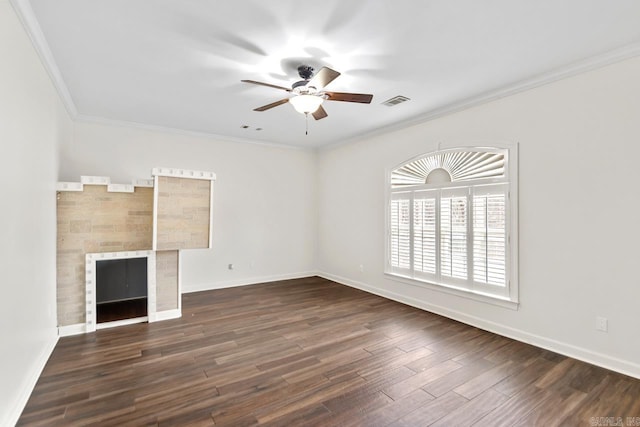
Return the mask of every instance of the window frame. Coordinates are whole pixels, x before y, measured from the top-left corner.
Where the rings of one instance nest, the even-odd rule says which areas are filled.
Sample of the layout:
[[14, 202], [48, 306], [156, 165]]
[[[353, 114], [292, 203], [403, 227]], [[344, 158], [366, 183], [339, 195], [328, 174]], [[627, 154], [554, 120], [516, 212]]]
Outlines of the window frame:
[[[518, 279], [518, 183], [517, 179], [518, 143], [492, 143], [491, 147], [474, 145], [457, 145], [451, 148], [440, 149], [413, 157], [386, 171], [385, 190], [385, 249], [384, 272], [388, 278], [407, 284], [489, 303], [517, 310], [519, 304]], [[473, 198], [488, 193], [495, 193], [498, 186], [504, 187], [505, 197], [505, 288], [494, 285], [475, 282], [473, 270]], [[483, 178], [464, 181], [456, 181], [437, 184], [421, 184], [392, 188], [391, 177], [394, 171], [420, 159], [445, 153], [473, 151], [504, 154], [505, 158], [504, 176], [499, 177]], [[467, 279], [450, 280], [441, 278], [440, 206], [443, 194], [454, 193], [466, 192], [467, 204], [467, 246]], [[436, 275], [414, 270], [414, 202], [420, 194], [435, 194], [436, 204]], [[392, 199], [404, 198], [400, 195], [408, 196], [410, 211], [410, 268], [406, 270], [391, 266], [391, 251], [390, 236], [391, 231], [390, 208]]]

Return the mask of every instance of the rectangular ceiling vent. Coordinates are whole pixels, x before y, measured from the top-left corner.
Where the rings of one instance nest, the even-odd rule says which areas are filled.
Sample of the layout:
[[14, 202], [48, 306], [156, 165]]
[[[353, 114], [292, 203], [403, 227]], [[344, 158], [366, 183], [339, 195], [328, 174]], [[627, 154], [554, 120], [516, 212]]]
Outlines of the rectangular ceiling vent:
[[391, 107], [410, 100], [410, 98], [403, 96], [399, 95], [394, 97], [393, 97], [382, 103], [382, 105], [385, 105]]

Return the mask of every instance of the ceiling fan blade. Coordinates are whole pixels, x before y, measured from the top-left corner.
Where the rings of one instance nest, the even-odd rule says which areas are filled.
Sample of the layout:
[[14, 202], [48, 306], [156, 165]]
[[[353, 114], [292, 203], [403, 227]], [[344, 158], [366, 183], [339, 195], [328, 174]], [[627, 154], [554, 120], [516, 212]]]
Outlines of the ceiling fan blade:
[[341, 74], [334, 70], [327, 67], [324, 67], [318, 71], [312, 78], [306, 86], [312, 86], [319, 90], [323, 88], [335, 79]]
[[312, 117], [313, 116], [315, 120], [319, 120], [324, 118], [328, 116], [327, 112], [326, 112], [322, 106], [321, 104], [316, 111], [312, 113]]
[[250, 80], [241, 80], [241, 82], [249, 83], [259, 85], [285, 90], [285, 91], [289, 92], [292, 90], [291, 89], [281, 86], [271, 84], [267, 83]]
[[280, 100], [254, 109], [254, 111], [258, 111], [261, 112], [289, 102], [289, 101], [290, 100], [287, 98]]
[[373, 98], [373, 94], [358, 94], [354, 93], [332, 92], [324, 92], [328, 97], [327, 99], [331, 101], [340, 101], [349, 102], [364, 103], [369, 104]]

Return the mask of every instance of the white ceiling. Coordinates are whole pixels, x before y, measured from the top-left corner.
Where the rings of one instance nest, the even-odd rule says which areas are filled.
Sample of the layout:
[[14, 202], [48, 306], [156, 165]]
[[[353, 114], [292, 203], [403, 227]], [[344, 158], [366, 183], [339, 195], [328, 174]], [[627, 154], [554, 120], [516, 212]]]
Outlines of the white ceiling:
[[[326, 0], [322, 2], [237, 0], [232, 1], [190, 0], [30, 0], [14, 0], [48, 64], [62, 93], [68, 90], [71, 111], [77, 111], [78, 119], [106, 119], [218, 135], [230, 138], [309, 147], [328, 145], [428, 118], [446, 111], [530, 86], [577, 70], [638, 53], [640, 38], [640, 1], [636, 0], [421, 0]], [[305, 136], [305, 117], [286, 104], [265, 112], [255, 112], [251, 109], [287, 97], [287, 92], [239, 82], [244, 78], [288, 86], [299, 79], [295, 68], [302, 63], [319, 67], [328, 66], [342, 73], [326, 90], [375, 94], [371, 105], [325, 101], [328, 118], [309, 122], [309, 136]], [[396, 95], [408, 96], [411, 101], [390, 108], [380, 103]]]

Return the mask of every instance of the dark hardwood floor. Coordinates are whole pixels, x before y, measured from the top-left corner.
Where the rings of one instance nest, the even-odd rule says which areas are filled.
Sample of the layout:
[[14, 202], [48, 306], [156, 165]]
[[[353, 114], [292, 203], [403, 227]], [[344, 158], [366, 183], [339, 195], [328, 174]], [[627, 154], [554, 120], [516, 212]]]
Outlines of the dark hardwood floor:
[[541, 425], [592, 426], [597, 417], [640, 417], [640, 381], [625, 376], [322, 279], [316, 277], [183, 295], [183, 315], [181, 319], [101, 330], [94, 333], [60, 339], [19, 421], [19, 425], [60, 425], [141, 426], [145, 425], [304, 426], [524, 426]]

